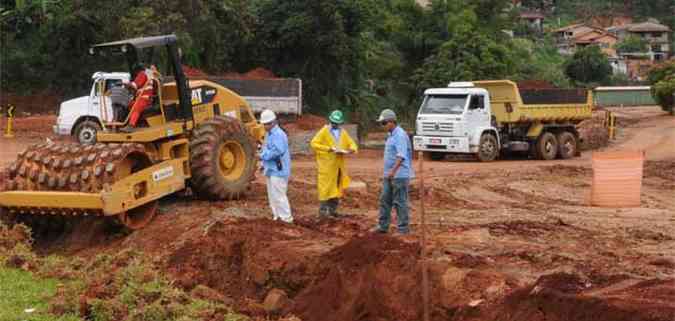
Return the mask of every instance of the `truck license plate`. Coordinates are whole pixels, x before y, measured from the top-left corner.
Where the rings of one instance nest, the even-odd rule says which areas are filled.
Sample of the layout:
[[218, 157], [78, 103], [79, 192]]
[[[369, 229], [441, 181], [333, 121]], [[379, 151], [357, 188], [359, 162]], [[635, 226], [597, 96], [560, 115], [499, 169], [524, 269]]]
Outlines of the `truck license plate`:
[[430, 143], [433, 144], [441, 144], [441, 139], [430, 139]]

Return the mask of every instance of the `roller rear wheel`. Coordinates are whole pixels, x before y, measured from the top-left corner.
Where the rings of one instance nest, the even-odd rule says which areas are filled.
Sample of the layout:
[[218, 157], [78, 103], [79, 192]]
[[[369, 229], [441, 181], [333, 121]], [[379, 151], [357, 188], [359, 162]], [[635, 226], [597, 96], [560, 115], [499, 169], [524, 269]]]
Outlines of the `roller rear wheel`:
[[191, 185], [193, 190], [202, 197], [215, 200], [236, 199], [245, 193], [255, 173], [256, 163], [254, 144], [254, 139], [248, 132], [246, 128], [238, 119], [225, 116], [217, 116], [201, 124], [193, 132], [190, 144], [190, 160], [192, 172]]

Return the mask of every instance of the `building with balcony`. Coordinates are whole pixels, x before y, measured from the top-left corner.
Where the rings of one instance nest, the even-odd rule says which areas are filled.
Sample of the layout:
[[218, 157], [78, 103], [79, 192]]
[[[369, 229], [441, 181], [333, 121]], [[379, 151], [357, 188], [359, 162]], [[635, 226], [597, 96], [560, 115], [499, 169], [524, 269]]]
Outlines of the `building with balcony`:
[[650, 20], [645, 22], [629, 24], [624, 26], [612, 27], [605, 29], [609, 32], [617, 36], [619, 42], [631, 36], [637, 37], [644, 40], [648, 45], [648, 51], [641, 53], [624, 53], [628, 56], [645, 56], [649, 59], [655, 61], [661, 61], [669, 59], [673, 55], [673, 51], [671, 39], [672, 30], [667, 26], [659, 23], [654, 20]]

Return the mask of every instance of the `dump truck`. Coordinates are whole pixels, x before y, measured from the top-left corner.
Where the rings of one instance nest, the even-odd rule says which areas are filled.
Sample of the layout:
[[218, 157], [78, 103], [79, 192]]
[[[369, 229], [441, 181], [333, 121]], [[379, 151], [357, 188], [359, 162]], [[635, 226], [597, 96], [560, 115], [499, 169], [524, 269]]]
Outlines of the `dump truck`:
[[[129, 39], [95, 45], [90, 48], [90, 54], [126, 59], [130, 71], [139, 62], [150, 64], [151, 80], [155, 92], [151, 106], [144, 111], [141, 117], [142, 126], [129, 131], [125, 129], [129, 121], [128, 117], [123, 121], [102, 122], [95, 144], [46, 142], [30, 146], [18, 155], [17, 159], [9, 168], [9, 179], [0, 195], [0, 218], [9, 219], [87, 216], [112, 217], [128, 229], [138, 229], [147, 225], [156, 214], [159, 199], [190, 187], [195, 194], [205, 199], [220, 200], [237, 199], [245, 193], [256, 172], [256, 146], [263, 141], [264, 129], [255, 119], [250, 106], [243, 98], [223, 86], [204, 80], [188, 80], [183, 72], [179, 54], [177, 37], [173, 35]], [[163, 82], [164, 77], [154, 63], [165, 63], [165, 70], [174, 81]], [[103, 98], [100, 107], [105, 111], [107, 107]]]
[[566, 159], [579, 155], [579, 147], [581, 140], [575, 125], [592, 117], [592, 92], [584, 90], [568, 90], [560, 89], [527, 91], [519, 90], [514, 82], [507, 80], [490, 80], [492, 81], [452, 82], [445, 88], [434, 88], [425, 90], [424, 97], [416, 119], [416, 131], [413, 141], [414, 148], [432, 159], [441, 159], [448, 154], [466, 154], [473, 155], [480, 161], [492, 161], [503, 155], [513, 152], [526, 153], [537, 159], [549, 160], [557, 158]]

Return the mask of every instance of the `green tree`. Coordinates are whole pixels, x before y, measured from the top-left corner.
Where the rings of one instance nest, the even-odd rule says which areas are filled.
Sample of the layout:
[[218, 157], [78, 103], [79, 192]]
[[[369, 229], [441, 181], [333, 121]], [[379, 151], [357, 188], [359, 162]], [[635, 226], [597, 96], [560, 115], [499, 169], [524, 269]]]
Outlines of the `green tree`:
[[[475, 6], [459, 7], [448, 6], [453, 12], [448, 14], [448, 40], [441, 45], [436, 53], [426, 59], [423, 66], [416, 71], [413, 78], [418, 94], [425, 88], [444, 86], [450, 81], [463, 80], [471, 80], [495, 78], [505, 78], [516, 73], [518, 63], [515, 57], [513, 43], [499, 28], [491, 29], [482, 27], [486, 15], [491, 11], [486, 8], [479, 6], [482, 15], [477, 14]], [[477, 1], [481, 6], [486, 6], [488, 2]]]
[[394, 0], [389, 9], [391, 13], [383, 25], [386, 29], [376, 26], [377, 36], [393, 43], [398, 49], [404, 58], [406, 71], [410, 73], [421, 65], [427, 57], [434, 53], [444, 41], [448, 40], [450, 32], [448, 28], [450, 12], [454, 9], [453, 1], [433, 0], [428, 8], [423, 8], [414, 0]]
[[197, 14], [190, 18], [188, 30], [193, 41], [192, 47], [186, 48], [187, 63], [200, 67], [212, 73], [233, 70], [241, 72], [249, 70], [265, 62], [260, 57], [261, 43], [256, 40], [258, 24], [257, 18], [251, 1], [241, 0], [202, 0], [200, 5], [195, 8]]
[[612, 69], [607, 57], [598, 46], [589, 46], [578, 50], [577, 50], [571, 58], [566, 61], [564, 66], [565, 74], [572, 80], [577, 83], [586, 84], [603, 82], [607, 80], [612, 73]]
[[524, 39], [513, 39], [514, 57], [517, 63], [518, 73], [514, 76], [514, 80], [545, 80], [557, 86], [562, 88], [570, 86], [570, 80], [564, 72], [565, 57], [560, 54], [552, 38], [546, 37], [536, 41]]
[[3, 53], [2, 58], [2, 90], [11, 90], [21, 92], [29, 92], [34, 90], [48, 88], [54, 91], [67, 93], [84, 89], [90, 81], [91, 70], [86, 70], [81, 66], [96, 66], [97, 62], [87, 55], [89, 45], [102, 39], [96, 29], [105, 23], [92, 18], [95, 15], [88, 11], [86, 6], [98, 1], [94, 0], [84, 4], [76, 3], [72, 1], [52, 2], [46, 7], [39, 2], [30, 2], [19, 8], [5, 12], [0, 21]]
[[516, 9], [512, 8], [512, 0], [468, 0], [467, 5], [471, 6], [481, 24], [476, 25], [480, 28], [484, 28], [490, 30], [506, 30], [511, 29], [515, 26], [516, 18], [518, 13]]
[[441, 46], [438, 53], [428, 58], [422, 68], [417, 71], [414, 78], [420, 91], [426, 88], [444, 86], [450, 81], [464, 80], [464, 81], [484, 79], [505, 78], [515, 73], [516, 69], [516, 64], [513, 58], [512, 51], [508, 44], [501, 43], [486, 35], [475, 31], [465, 30], [460, 33], [454, 34], [452, 38]]
[[622, 41], [615, 45], [615, 49], [620, 53], [633, 53], [644, 52], [648, 51], [648, 45], [647, 41], [639, 37], [631, 35], [627, 37]]
[[661, 106], [664, 111], [668, 111], [675, 115], [675, 103], [673, 95], [675, 94], [675, 62], [672, 61], [655, 67], [649, 72], [648, 81], [652, 87], [652, 95], [657, 102]]
[[365, 53], [362, 34], [367, 28], [371, 14], [364, 5], [368, 1], [349, 0], [345, 1], [321, 0], [260, 0], [256, 8], [256, 13], [259, 19], [258, 40], [263, 44], [262, 55], [268, 66], [282, 76], [302, 77], [307, 101], [313, 109], [320, 104], [320, 97], [329, 96], [339, 97], [343, 100], [349, 88], [357, 86], [365, 75], [363, 64]]

